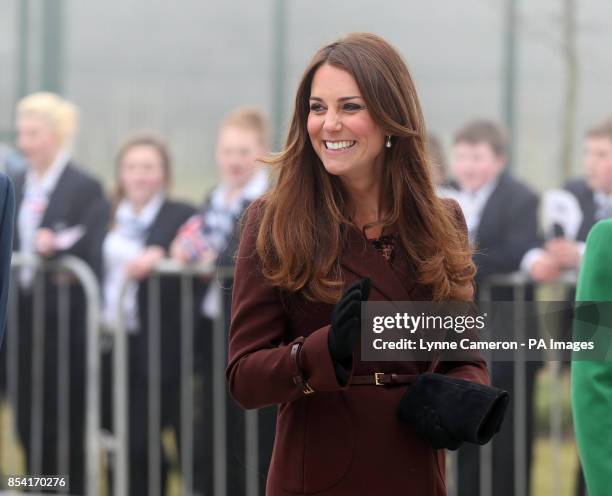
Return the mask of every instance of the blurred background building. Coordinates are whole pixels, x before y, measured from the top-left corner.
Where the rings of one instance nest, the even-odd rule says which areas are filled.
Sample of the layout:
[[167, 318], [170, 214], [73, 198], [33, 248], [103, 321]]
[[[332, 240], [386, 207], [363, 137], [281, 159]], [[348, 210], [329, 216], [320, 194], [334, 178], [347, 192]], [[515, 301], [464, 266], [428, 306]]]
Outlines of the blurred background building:
[[244, 103], [257, 104], [272, 114], [277, 145], [292, 107], [291, 97], [305, 64], [317, 47], [347, 32], [370, 31], [386, 37], [400, 49], [414, 74], [429, 128], [440, 136], [444, 145], [449, 147], [453, 130], [468, 118], [479, 116], [502, 120], [514, 130], [514, 171], [539, 189], [558, 185], [566, 174], [561, 158], [570, 144], [569, 165], [579, 167], [580, 139], [588, 125], [609, 113], [612, 65], [606, 64], [612, 33], [606, 20], [612, 19], [612, 3], [589, 0], [541, 0], [537, 2], [510, 0], [478, 0], [425, 2], [410, 0], [331, 2], [320, 0], [203, 1], [115, 0], [84, 2], [73, 0], [0, 0], [0, 130], [3, 141], [12, 141], [14, 104], [20, 96], [42, 89], [60, 92], [80, 106], [82, 123], [75, 156], [85, 166], [107, 182], [112, 175], [113, 152], [122, 138], [138, 129], [158, 130], [171, 144], [177, 163], [175, 191], [195, 200], [216, 180], [213, 155], [217, 122], [232, 108]]
[[[219, 177], [214, 155], [220, 121], [238, 105], [257, 105], [272, 117], [273, 149], [279, 150], [293, 105], [291, 100], [306, 63], [318, 47], [352, 31], [369, 31], [383, 36], [400, 50], [413, 73], [429, 130], [438, 136], [443, 151], [449, 152], [456, 129], [475, 117], [502, 122], [510, 131], [511, 166], [515, 175], [540, 191], [561, 186], [569, 176], [582, 174], [583, 138], [588, 127], [612, 113], [612, 68], [608, 54], [612, 41], [612, 3], [592, 0], [476, 0], [424, 2], [418, 0], [350, 1], [297, 0], [217, 1], [107, 0], [103, 2], [68, 0], [0, 0], [0, 168], [12, 170], [25, 166], [14, 148], [15, 103], [22, 97], [38, 90], [49, 90], [65, 96], [79, 107], [81, 123], [74, 156], [78, 163], [104, 181], [108, 191], [113, 183], [115, 154], [124, 139], [139, 130], [153, 130], [168, 140], [174, 159], [174, 195], [198, 203]], [[554, 487], [563, 485], [564, 493], [573, 496], [577, 463], [569, 402], [569, 376], [556, 365], [555, 376], [548, 369], [538, 379], [535, 419], [537, 433], [543, 434], [535, 446], [534, 494], [563, 494]], [[555, 424], [564, 438], [556, 444], [542, 441]], [[12, 450], [9, 462], [19, 465]], [[17, 473], [11, 464], [5, 473]]]

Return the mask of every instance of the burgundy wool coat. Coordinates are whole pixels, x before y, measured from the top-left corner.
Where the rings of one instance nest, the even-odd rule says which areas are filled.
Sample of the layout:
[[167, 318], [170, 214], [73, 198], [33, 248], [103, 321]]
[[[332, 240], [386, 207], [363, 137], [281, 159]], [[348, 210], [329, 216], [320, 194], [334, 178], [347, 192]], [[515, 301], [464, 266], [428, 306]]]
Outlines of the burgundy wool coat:
[[[227, 375], [231, 396], [247, 410], [278, 404], [276, 436], [267, 483], [267, 496], [319, 495], [340, 496], [394, 496], [398, 495], [441, 496], [446, 494], [444, 450], [436, 450], [418, 436], [412, 426], [398, 420], [395, 410], [408, 385], [351, 385], [343, 387], [338, 384], [328, 347], [332, 304], [306, 302], [299, 294], [287, 294], [270, 285], [263, 276], [255, 245], [262, 202], [257, 200], [247, 212], [235, 270]], [[341, 259], [342, 275], [346, 288], [363, 277], [371, 278], [370, 300], [411, 301], [432, 299], [429, 288], [415, 283], [415, 272], [401, 246], [397, 246], [393, 263], [389, 264], [357, 228], [347, 231], [347, 248]], [[358, 348], [354, 355], [352, 376], [379, 373], [418, 374], [431, 369], [431, 362], [361, 362]], [[459, 362], [437, 361], [434, 371], [488, 385], [489, 377], [485, 362], [475, 353], [473, 361]], [[291, 345], [300, 337], [305, 338], [300, 354], [300, 366], [314, 393], [306, 395], [291, 379], [298, 373], [290, 357]], [[449, 214], [457, 219], [459, 229], [465, 229], [465, 222], [457, 203], [448, 201]]]

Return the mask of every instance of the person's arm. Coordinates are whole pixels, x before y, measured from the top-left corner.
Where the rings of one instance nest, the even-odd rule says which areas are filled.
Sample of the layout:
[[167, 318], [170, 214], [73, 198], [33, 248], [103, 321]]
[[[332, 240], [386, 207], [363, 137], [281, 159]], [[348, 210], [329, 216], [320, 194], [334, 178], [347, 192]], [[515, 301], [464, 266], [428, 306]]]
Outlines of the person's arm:
[[508, 224], [505, 228], [505, 237], [498, 242], [493, 248], [485, 251], [476, 251], [473, 259], [478, 268], [478, 276], [480, 280], [492, 274], [508, 273], [519, 270], [523, 257], [530, 249], [540, 246], [537, 221], [538, 197], [530, 192], [524, 194], [524, 198], [516, 198], [514, 203], [507, 205], [509, 213], [506, 217]]
[[77, 224], [85, 226], [85, 232], [82, 238], [77, 241], [67, 252], [85, 260], [98, 272], [100, 271], [102, 262], [102, 252], [101, 248], [107, 229], [110, 213], [110, 205], [107, 200], [100, 184], [96, 181], [92, 181], [89, 186]]
[[[572, 377], [572, 402], [574, 422], [578, 449], [584, 472], [589, 496], [608, 495], [612, 478], [612, 405], [612, 361], [582, 361], [574, 360], [571, 367]], [[577, 290], [577, 301], [612, 301], [612, 221], [604, 221], [595, 225], [588, 236], [586, 249]], [[574, 330], [576, 340], [580, 340], [589, 334], [588, 324], [577, 320]], [[606, 332], [610, 329], [600, 329], [599, 332]]]
[[197, 261], [198, 259], [207, 248], [206, 242], [202, 232], [203, 223], [201, 214], [196, 214], [187, 219], [179, 229], [175, 237], [170, 246], [170, 253], [171, 257], [183, 263], [192, 263]]
[[0, 347], [2, 343], [6, 322], [6, 314], [9, 288], [10, 268], [12, 250], [13, 236], [15, 200], [12, 184], [6, 175], [0, 173]]
[[[256, 241], [260, 203], [256, 202], [247, 211], [245, 224], [236, 261], [232, 300], [232, 312], [229, 341], [229, 356], [226, 374], [231, 394], [240, 405], [249, 409], [293, 401], [304, 397], [304, 392], [292, 380], [301, 373], [314, 392], [339, 390], [343, 388], [338, 382], [328, 346], [329, 325], [319, 328], [308, 336], [287, 342], [289, 320], [282, 302], [280, 290], [270, 285], [263, 275], [256, 249]], [[299, 370], [291, 358], [292, 348], [303, 340], [299, 353]]]
[[93, 180], [81, 180], [70, 194], [75, 198], [72, 207], [78, 214], [70, 226], [60, 233], [54, 231], [47, 227], [38, 228], [36, 243], [38, 253], [45, 257], [52, 258], [63, 255], [73, 255], [85, 261], [93, 269], [97, 276], [101, 277], [102, 267], [102, 245], [107, 229], [110, 212], [110, 206], [99, 183]]

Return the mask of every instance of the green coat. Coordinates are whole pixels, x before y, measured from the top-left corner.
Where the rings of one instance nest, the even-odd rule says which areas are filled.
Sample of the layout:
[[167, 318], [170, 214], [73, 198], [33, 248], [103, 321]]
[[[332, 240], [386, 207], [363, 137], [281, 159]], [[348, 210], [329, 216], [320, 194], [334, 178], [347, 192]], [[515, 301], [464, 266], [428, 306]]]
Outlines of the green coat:
[[[579, 453], [585, 475], [589, 496], [610, 496], [612, 489], [612, 363], [608, 354], [608, 361], [573, 361], [572, 366], [572, 400], [575, 429]], [[577, 301], [612, 301], [612, 220], [606, 220], [596, 224], [589, 233], [586, 250], [579, 278], [577, 292]], [[585, 339], [588, 329], [586, 324], [578, 321], [574, 328], [576, 339], [581, 340]], [[598, 330], [605, 333], [612, 332], [609, 328], [599, 328]]]

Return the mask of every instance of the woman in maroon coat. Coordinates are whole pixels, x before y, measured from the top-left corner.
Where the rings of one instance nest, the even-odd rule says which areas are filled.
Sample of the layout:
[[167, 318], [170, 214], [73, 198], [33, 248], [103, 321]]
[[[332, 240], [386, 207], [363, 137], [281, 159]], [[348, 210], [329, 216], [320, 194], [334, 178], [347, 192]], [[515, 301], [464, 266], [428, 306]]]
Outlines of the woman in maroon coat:
[[353, 34], [319, 50], [307, 68], [296, 94], [295, 109], [285, 150], [272, 160], [278, 171], [277, 185], [247, 212], [236, 265], [227, 375], [232, 396], [247, 410], [275, 404], [279, 406], [276, 439], [267, 485], [268, 495], [324, 494], [329, 495], [445, 495], [444, 450], [432, 447], [446, 445], [424, 435], [396, 414], [409, 384], [418, 373], [433, 372], [482, 384], [489, 382], [485, 363], [476, 355], [471, 361], [369, 362], [359, 359], [360, 301], [371, 300], [471, 300], [474, 271], [463, 218], [456, 204], [436, 198], [426, 151], [426, 133], [416, 91], [406, 65], [394, 48], [376, 35]]

